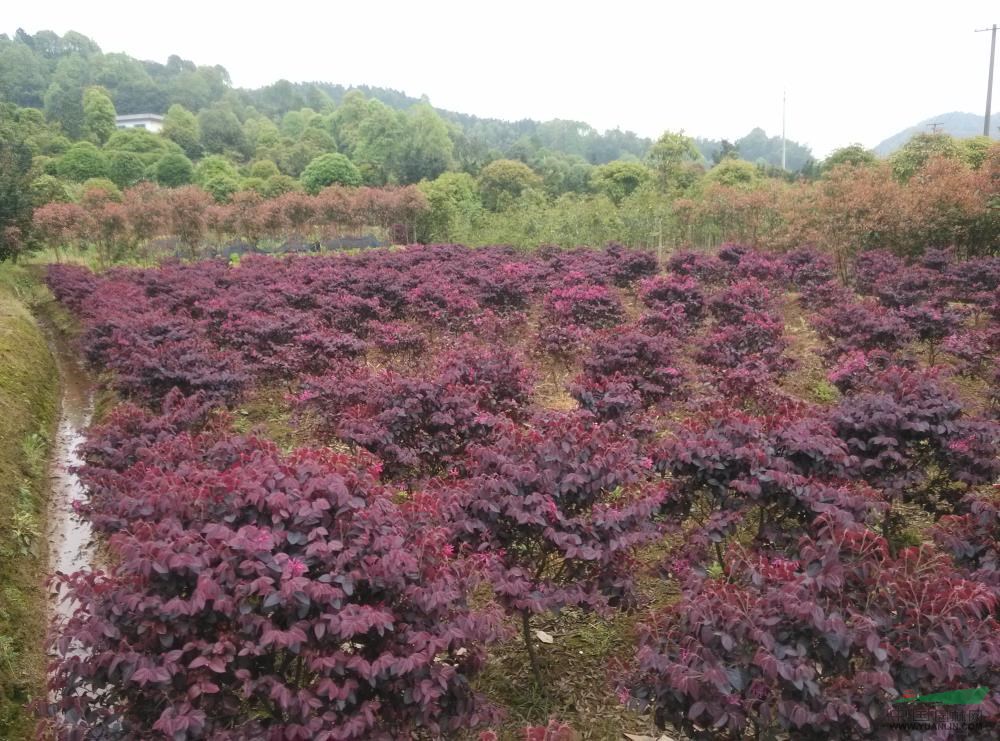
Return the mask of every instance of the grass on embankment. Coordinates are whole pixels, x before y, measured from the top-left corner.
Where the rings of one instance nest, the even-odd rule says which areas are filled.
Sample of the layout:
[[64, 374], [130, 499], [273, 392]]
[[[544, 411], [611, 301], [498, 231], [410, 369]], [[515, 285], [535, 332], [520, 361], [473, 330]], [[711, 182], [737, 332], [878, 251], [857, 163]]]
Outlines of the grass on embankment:
[[33, 737], [34, 717], [27, 704], [41, 697], [44, 690], [45, 658], [43, 646], [46, 626], [45, 579], [47, 548], [45, 534], [49, 452], [58, 406], [58, 377], [56, 365], [43, 334], [29, 307], [51, 298], [45, 288], [23, 267], [0, 263], [0, 738], [13, 740]]

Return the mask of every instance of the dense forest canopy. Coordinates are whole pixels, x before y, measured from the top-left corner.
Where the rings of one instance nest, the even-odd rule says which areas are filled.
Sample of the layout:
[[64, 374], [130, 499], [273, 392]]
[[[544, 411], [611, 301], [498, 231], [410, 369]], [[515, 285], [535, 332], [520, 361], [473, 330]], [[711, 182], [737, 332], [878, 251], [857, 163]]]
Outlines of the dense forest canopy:
[[[284, 79], [257, 89], [234, 89], [227, 71], [221, 66], [202, 66], [174, 55], [164, 63], [136, 59], [122, 53], [104, 53], [94, 41], [72, 30], [61, 37], [48, 30], [31, 35], [19, 29], [12, 38], [0, 34], [0, 100], [24, 107], [43, 109], [48, 120], [59, 124], [64, 133], [73, 139], [83, 135], [84, 117], [82, 91], [96, 85], [106, 90], [118, 115], [141, 113], [165, 113], [174, 105], [210, 119], [217, 128], [233, 124], [230, 113], [242, 129], [260, 129], [262, 119], [278, 125], [279, 133], [291, 138], [288, 128], [296, 128], [306, 110], [322, 117], [312, 127], [333, 135], [333, 141], [309, 141], [313, 144], [334, 144], [342, 153], [349, 143], [340, 141], [330, 117], [337, 109], [362, 99], [368, 102], [370, 117], [377, 118], [429, 105], [426, 99], [415, 98], [395, 90], [364, 85], [351, 87], [325, 82], [290, 82]], [[620, 159], [643, 159], [649, 151], [653, 140], [619, 129], [600, 132], [584, 122], [561, 120], [541, 122], [532, 120], [504, 121], [434, 108], [435, 117], [442, 122], [452, 145], [452, 156], [459, 168], [472, 172], [494, 158], [507, 157], [524, 160], [552, 157], [598, 165]], [[738, 155], [752, 162], [762, 159], [769, 165], [780, 166], [780, 138], [768, 139], [759, 128], [736, 142]], [[812, 159], [807, 148], [790, 143], [789, 170], [798, 171]], [[721, 141], [703, 140], [698, 143], [707, 160], [724, 145]], [[233, 151], [249, 156], [245, 134], [231, 137]], [[362, 123], [355, 111], [354, 121]]]
[[[837, 251], [883, 247], [911, 254], [932, 242], [976, 254], [994, 249], [997, 234], [996, 179], [1000, 150], [984, 137], [957, 140], [945, 134], [919, 134], [885, 161], [859, 145], [845, 146], [817, 164], [806, 147], [756, 129], [733, 141], [696, 138], [668, 130], [654, 141], [618, 129], [602, 132], [579, 121], [503, 121], [435, 109], [430, 103], [389, 89], [282, 80], [256, 90], [235, 88], [223, 66], [201, 66], [173, 55], [163, 64], [103, 51], [81, 33], [20, 32], [0, 39], [0, 260], [42, 247], [96, 249], [110, 260], [129, 255], [159, 237], [172, 238], [189, 250], [222, 248], [227, 239], [280, 248], [288, 234], [315, 247], [347, 235], [385, 240], [535, 246], [546, 244], [718, 245], [728, 240], [784, 248], [807, 242]], [[162, 131], [117, 128], [116, 115], [162, 113]]]

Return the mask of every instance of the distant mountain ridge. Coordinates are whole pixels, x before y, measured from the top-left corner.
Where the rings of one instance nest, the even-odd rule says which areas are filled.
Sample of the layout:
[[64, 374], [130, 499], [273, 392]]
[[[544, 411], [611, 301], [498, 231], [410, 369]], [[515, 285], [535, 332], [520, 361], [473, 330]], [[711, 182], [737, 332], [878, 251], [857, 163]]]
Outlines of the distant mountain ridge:
[[[946, 133], [957, 138], [967, 138], [982, 135], [984, 116], [965, 112], [951, 112], [933, 116], [895, 134], [884, 140], [874, 147], [874, 152], [881, 156], [886, 156], [900, 148], [911, 138], [918, 133], [929, 133], [935, 129], [942, 133]], [[996, 111], [991, 118], [991, 138], [1000, 140], [1000, 132], [994, 124], [1000, 125], [1000, 111]]]

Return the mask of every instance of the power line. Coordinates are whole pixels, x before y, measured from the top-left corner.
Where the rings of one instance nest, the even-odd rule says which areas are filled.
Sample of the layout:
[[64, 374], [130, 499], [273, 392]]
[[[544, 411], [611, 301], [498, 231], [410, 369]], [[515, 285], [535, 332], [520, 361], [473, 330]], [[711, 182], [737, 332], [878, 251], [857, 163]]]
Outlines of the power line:
[[992, 31], [991, 48], [988, 77], [988, 83], [984, 124], [984, 136], [989, 136], [989, 132], [991, 113], [991, 103], [993, 84], [993, 77], [996, 41], [997, 29], [997, 24], [993, 24], [992, 28], [978, 29], [974, 32]]

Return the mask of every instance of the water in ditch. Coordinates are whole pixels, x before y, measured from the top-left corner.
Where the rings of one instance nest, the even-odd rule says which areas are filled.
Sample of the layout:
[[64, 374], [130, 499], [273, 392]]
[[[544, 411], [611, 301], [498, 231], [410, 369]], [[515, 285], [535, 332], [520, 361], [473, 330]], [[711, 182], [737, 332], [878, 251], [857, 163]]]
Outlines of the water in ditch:
[[[78, 450], [93, 416], [93, 389], [89, 378], [83, 370], [65, 338], [57, 331], [43, 323], [58, 367], [61, 393], [58, 427], [52, 451], [50, 477], [51, 483], [47, 534], [49, 553], [49, 574], [71, 573], [92, 568], [95, 552], [90, 525], [76, 514], [73, 504], [84, 497], [82, 485], [73, 469], [83, 463]], [[75, 606], [52, 588], [50, 606], [52, 619], [65, 618], [72, 614]]]

